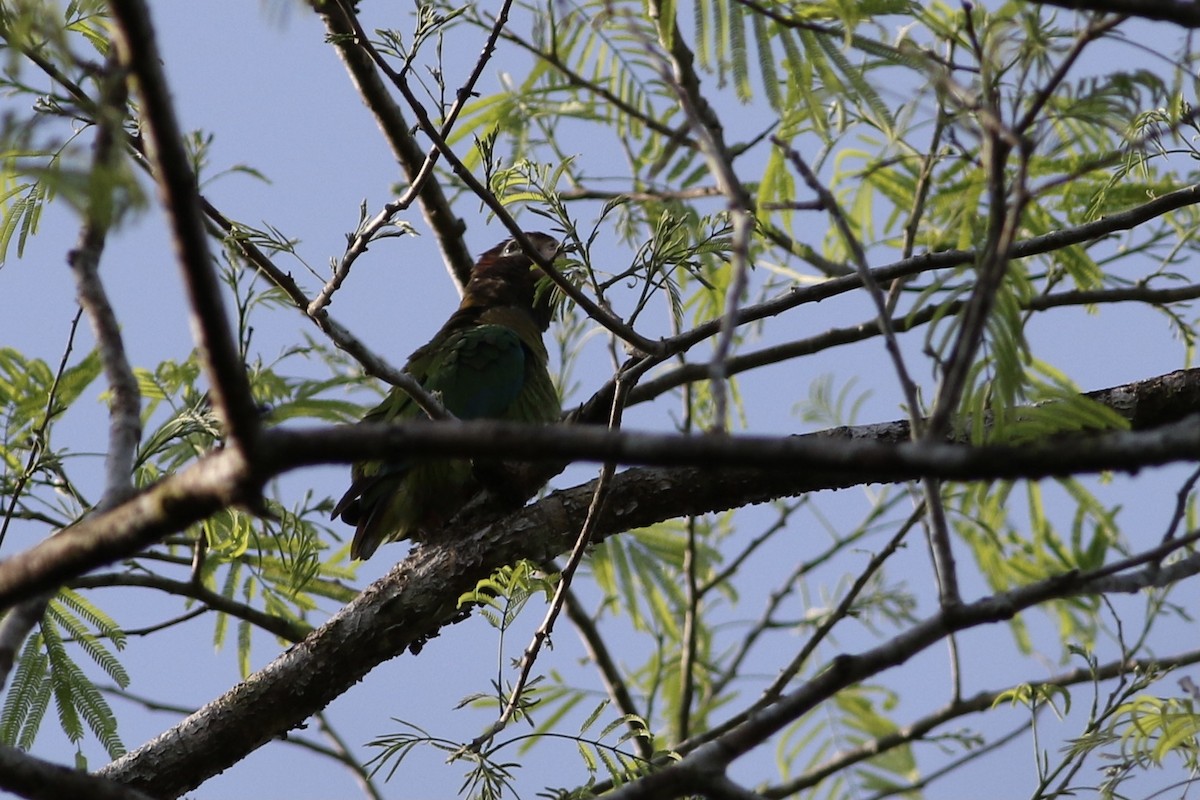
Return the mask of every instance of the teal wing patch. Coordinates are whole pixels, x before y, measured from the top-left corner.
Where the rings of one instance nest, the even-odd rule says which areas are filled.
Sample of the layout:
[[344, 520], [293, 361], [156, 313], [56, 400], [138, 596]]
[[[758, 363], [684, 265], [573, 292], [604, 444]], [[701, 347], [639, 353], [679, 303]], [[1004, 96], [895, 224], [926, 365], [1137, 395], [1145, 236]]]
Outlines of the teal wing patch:
[[429, 391], [439, 393], [447, 410], [460, 419], [502, 418], [520, 394], [525, 381], [526, 353], [519, 335], [511, 329], [500, 325], [483, 325], [455, 333], [447, 339], [439, 356], [431, 367], [425, 386]]

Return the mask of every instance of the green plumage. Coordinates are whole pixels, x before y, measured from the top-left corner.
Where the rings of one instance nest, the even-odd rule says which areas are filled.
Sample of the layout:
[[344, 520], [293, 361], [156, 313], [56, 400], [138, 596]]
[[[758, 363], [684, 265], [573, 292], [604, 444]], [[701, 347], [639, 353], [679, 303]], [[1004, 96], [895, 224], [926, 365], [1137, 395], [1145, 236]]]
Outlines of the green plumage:
[[[458, 309], [430, 341], [411, 355], [405, 369], [429, 391], [439, 394], [446, 409], [460, 419], [494, 419], [547, 424], [559, 418], [560, 402], [548, 371], [547, 353], [541, 337], [551, 318], [547, 292], [538, 298], [536, 282], [543, 274], [511, 239], [484, 253], [475, 265]], [[357, 528], [350, 550], [353, 558], [368, 559], [381, 543], [409, 538], [420, 539], [450, 519], [479, 489], [468, 459], [407, 459], [361, 462], [352, 467], [352, 484], [332, 513]], [[366, 414], [363, 422], [395, 422], [427, 419], [422, 411], [404, 391], [394, 388], [380, 404]], [[544, 257], [552, 260], [560, 249], [557, 241], [546, 234], [532, 233], [526, 235]]]

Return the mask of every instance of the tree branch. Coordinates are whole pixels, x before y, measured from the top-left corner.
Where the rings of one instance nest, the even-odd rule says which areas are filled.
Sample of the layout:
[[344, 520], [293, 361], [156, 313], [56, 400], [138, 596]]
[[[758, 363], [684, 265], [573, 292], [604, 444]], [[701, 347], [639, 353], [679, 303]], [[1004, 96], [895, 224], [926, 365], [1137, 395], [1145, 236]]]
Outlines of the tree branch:
[[[1172, 211], [1200, 203], [1200, 183], [1174, 191], [1125, 211], [1110, 214], [1091, 222], [1014, 242], [1009, 253], [1009, 259], [1032, 257], [1102, 238], [1117, 232], [1129, 230]], [[775, 316], [802, 304], [822, 301], [861, 288], [864, 280], [857, 273], [826, 280], [814, 285], [794, 288], [771, 300], [740, 309], [736, 317], [738, 325]], [[976, 250], [951, 250], [914, 256], [871, 270], [872, 278], [881, 283], [930, 271], [953, 268], [974, 262], [979, 256]], [[662, 340], [663, 358], [677, 354], [719, 332], [721, 323], [719, 318], [705, 322], [679, 334]], [[631, 404], [641, 399], [645, 386], [640, 386], [631, 391]]]
[[65, 797], [89, 798], [89, 800], [157, 800], [150, 795], [114, 780], [103, 778], [75, 769], [48, 762], [28, 754], [14, 747], [0, 744], [0, 788], [11, 791], [31, 800], [60, 800]]
[[149, 13], [143, 0], [114, 0], [109, 4], [116, 26], [120, 62], [136, 80], [147, 137], [148, 153], [173, 234], [173, 243], [188, 291], [193, 329], [205, 368], [209, 375], [214, 406], [222, 420], [231, 451], [251, 449], [258, 432], [258, 416], [240, 354], [233, 339], [222, 296], [221, 285], [213, 269], [199, 203], [197, 183], [171, 103]]
[[[104, 514], [94, 515], [31, 549], [0, 563], [0, 608], [128, 555], [227, 506], [247, 502], [267, 479], [299, 467], [388, 457], [437, 455], [553, 463], [545, 480], [570, 459], [678, 467], [670, 470], [629, 470], [614, 477], [614, 492], [633, 492], [639, 501], [606, 515], [606, 534], [689, 514], [707, 513], [807, 492], [877, 482], [897, 482], [928, 476], [949, 480], [1028, 479], [1111, 470], [1133, 470], [1194, 458], [1200, 447], [1200, 420], [1191, 415], [1200, 405], [1200, 369], [1192, 369], [1091, 394], [1129, 419], [1136, 430], [1067, 436], [1038, 444], [973, 446], [909, 441], [909, 425], [904, 421], [834, 429], [801, 436], [690, 436], [610, 431], [587, 426], [535, 426], [496, 422], [412, 423], [269, 430], [261, 433], [252, 466], [228, 450], [214, 452]], [[550, 497], [573, 497], [572, 492], [590, 492], [587, 484]], [[555, 535], [567, 536], [566, 531], [547, 521]], [[537, 507], [554, 507], [548, 499]], [[536, 558], [523, 552], [516, 558]]]
[[[949, 635], [980, 625], [1008, 620], [1023, 610], [1046, 601], [1094, 593], [1092, 573], [1067, 572], [973, 602], [941, 607], [938, 612], [877, 646], [853, 655], [842, 654], [834, 658], [825, 669], [775, 705], [750, 717], [743, 723], [697, 748], [688, 755], [635, 782], [626, 784], [605, 796], [611, 800], [663, 799], [682, 796], [706, 776], [723, 773], [727, 766], [824, 700], [850, 685], [904, 663], [917, 654]], [[1192, 556], [1192, 575], [1200, 571], [1200, 557]], [[1139, 572], [1150, 572], [1152, 567], [1145, 567]]]
[[[371, 58], [363, 49], [365, 43], [358, 41], [360, 29], [349, 4], [336, 0], [312, 0], [312, 7], [323, 19], [332, 42], [364, 103], [373, 115], [380, 130], [409, 181], [415, 185], [426, 161], [426, 156], [414, 137], [411, 125], [381, 79]], [[453, 211], [438, 181], [425, 180], [418, 193], [421, 211], [427, 223], [434, 232], [451, 276], [460, 288], [467, 283], [474, 259], [462, 238], [467, 226]]]
[[[1002, 695], [1011, 690], [1007, 688], [998, 690], [984, 690], [971, 697], [957, 700], [889, 734], [879, 737], [831, 758], [791, 780], [763, 792], [766, 797], [783, 799], [811, 787], [852, 765], [879, 755], [898, 746], [921, 739], [940, 726], [954, 719], [991, 709]], [[1200, 662], [1200, 650], [1192, 650], [1174, 657], [1133, 660], [1120, 659], [1095, 667], [1082, 667], [1039, 680], [1029, 681], [1032, 685], [1065, 687], [1100, 680], [1108, 680], [1127, 673], [1154, 670], [1167, 670]]]
[[70, 582], [71, 587], [76, 589], [121, 586], [135, 586], [154, 589], [181, 597], [198, 600], [210, 609], [248, 622], [291, 643], [299, 642], [312, 630], [311, 626], [267, 613], [219, 594], [196, 582], [177, 581], [153, 574], [127, 573], [85, 575]]
[[[115, 185], [120, 155], [119, 143], [127, 105], [124, 71], [110, 58], [100, 79], [101, 95], [93, 148], [92, 168], [97, 178], [75, 248], [68, 253], [67, 260], [76, 278], [76, 293], [81, 312], [88, 315], [112, 395], [109, 417], [109, 443], [105, 461], [105, 481], [103, 494], [92, 513], [107, 510], [131, 494], [135, 453], [141, 436], [140, 391], [127, 358], [118, 323], [99, 276], [99, 264], [109, 229], [117, 213]], [[4, 687], [19, 650], [32, 629], [40, 622], [55, 591], [51, 586], [10, 610], [0, 622], [0, 687]], [[58, 382], [67, 364], [79, 318], [77, 314], [50, 396], [42, 429], [43, 436], [49, 426]], [[30, 475], [41, 448], [34, 447], [27, 468], [12, 495], [12, 502], [0, 530], [1, 543], [21, 492], [24, 480]]]
[[[431, 179], [440, 151], [435, 145], [425, 156], [415, 176], [410, 176], [410, 185], [402, 197], [386, 206], [371, 222], [360, 228], [352, 238], [333, 275], [306, 310], [312, 316], [330, 303], [333, 294], [346, 278], [352, 264], [381, 230], [389, 223], [394, 215], [409, 206], [413, 200], [419, 198]], [[482, 51], [470, 75], [456, 93], [454, 103], [444, 118], [439, 132], [442, 138], [448, 137], [468, 99], [475, 95], [474, 87], [494, 54], [496, 41], [507, 21], [512, 0], [505, 0], [490, 31]], [[464, 292], [465, 286], [470, 276], [471, 262], [468, 255], [465, 274], [456, 268], [450, 271], [460, 295]], [[342, 8], [350, 15], [354, 10]], [[461, 245], [461, 230], [457, 236]]]
[[[456, 599], [497, 568], [523, 558], [541, 562], [567, 549], [585, 518], [596, 487], [588, 484], [555, 493], [516, 513], [496, 518], [487, 514], [453, 523], [438, 540], [446, 543], [422, 545], [332, 619], [258, 673], [156, 739], [105, 768], [101, 774], [171, 797], [195, 786], [325, 706], [378, 664], [407, 650], [419, 651], [444, 625], [463, 617]], [[597, 522], [593, 540], [670, 517], [730, 507], [844, 481], [848, 484], [892, 478], [870, 475], [876, 464], [869, 457], [860, 469], [765, 469], [715, 471], [704, 467], [674, 470], [630, 469], [613, 477], [613, 491], [624, 499], [619, 507], [610, 506]], [[721, 747], [748, 748], [788, 715], [852, 681], [899, 663], [954, 630], [1009, 618], [1019, 610], [1043, 601], [1094, 591], [1093, 577], [1070, 573], [988, 599], [943, 610], [880, 648], [839, 660], [827, 672], [747, 723]], [[1192, 458], [1200, 444], [1200, 431], [1167, 426], [1150, 432], [1116, 434], [1109, 456], [1119, 452], [1146, 454], [1158, 447], [1175, 447]], [[912, 444], [882, 450], [922, 452], [923, 469], [938, 469], [959, 449], [979, 454], [990, 449], [947, 447], [943, 452]], [[1002, 456], [993, 450], [975, 465], [1006, 472]], [[1102, 450], [1083, 442], [1080, 457], [1094, 460]], [[854, 451], [856, 443], [839, 437], [835, 451]], [[1016, 456], [1033, 448], [1013, 449], [1007, 455]], [[1200, 569], [1193, 558], [1187, 569]], [[1059, 443], [1052, 452], [1068, 450]], [[538, 432], [525, 428], [523, 437]], [[451, 427], [425, 424], [425, 428]]]
[[1171, 22], [1187, 28], [1200, 28], [1200, 7], [1192, 0], [1028, 0], [1034, 4], [1054, 6], [1079, 11], [1122, 14], [1145, 19]]

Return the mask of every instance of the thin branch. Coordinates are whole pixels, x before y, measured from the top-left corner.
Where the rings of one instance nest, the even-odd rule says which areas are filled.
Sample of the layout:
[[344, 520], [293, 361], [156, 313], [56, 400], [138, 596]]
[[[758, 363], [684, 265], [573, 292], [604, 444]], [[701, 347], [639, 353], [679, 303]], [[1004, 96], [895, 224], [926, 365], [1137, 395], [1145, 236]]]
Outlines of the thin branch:
[[67, 366], [83, 311], [81, 306], [72, 318], [64, 351], [47, 395], [47, 401], [40, 424], [32, 432], [29, 456], [11, 491], [7, 508], [3, 519], [0, 523], [0, 547], [2, 545], [11, 521], [15, 517], [22, 493], [33, 475], [45, 447], [45, 441], [51, 422], [56, 415], [56, 405], [58, 388]]
[[564, 294], [577, 304], [589, 317], [628, 343], [646, 353], [658, 352], [661, 348], [659, 344], [645, 337], [580, 291], [531, 245], [520, 226], [497, 197], [476, 178], [440, 135], [425, 109], [406, 82], [387, 62], [371, 44], [356, 18], [348, 17], [343, 20], [350, 26], [349, 30], [337, 32], [350, 35], [338, 40], [347, 48], [354, 47], [375, 64], [401, 93], [413, 111], [421, 131], [433, 141], [454, 173], [492, 212], [531, 258]]
[[[432, 419], [445, 419], [449, 417], [443, 406], [412, 377], [391, 365], [370, 350], [347, 329], [329, 316], [325, 308], [314, 314], [307, 313], [311, 301], [287, 271], [281, 269], [232, 222], [202, 195], [197, 196], [206, 219], [209, 233], [219, 240], [228, 243], [252, 265], [287, 294], [297, 309], [305, 313], [330, 340], [360, 363], [366, 372], [404, 390]], [[463, 225], [458, 219], [439, 227], [449, 213], [447, 204], [443, 214], [439, 203], [446, 205], [437, 182], [430, 182], [422, 194], [423, 209], [431, 225], [437, 232], [449, 265], [458, 263], [458, 250], [462, 248], [465, 274], [469, 274], [472, 259], [461, 240]], [[62, 86], [90, 113], [98, 118], [102, 115], [99, 107], [81, 88], [35, 52], [22, 48], [22, 55], [35, 63], [53, 80]], [[141, 157], [136, 163], [152, 172], [141, 138], [127, 137], [127, 145]], [[450, 229], [456, 232], [448, 239]]]
[[799, 152], [777, 137], [772, 137], [772, 142], [779, 147], [810, 189], [818, 196], [822, 206], [830, 216], [850, 254], [858, 276], [876, 308], [877, 313], [876, 322], [884, 338], [886, 351], [891, 359], [898, 378], [908, 411], [915, 438], [921, 434], [922, 414], [917, 395], [916, 387], [910, 376], [898, 344], [883, 290], [872, 274], [862, 245], [832, 192], [822, 184]]
[[[1013, 243], [1009, 255], [1011, 259], [1031, 257], [1099, 239], [1117, 232], [1129, 230], [1172, 211], [1200, 203], [1200, 183], [1175, 191], [1124, 211], [1107, 215], [1097, 220]], [[829, 279], [813, 285], [793, 288], [771, 300], [743, 308], [737, 313], [736, 322], [740, 325], [778, 315], [800, 305], [821, 301], [862, 288], [863, 280], [857, 273]], [[979, 258], [978, 250], [960, 251], [956, 250], [922, 254], [870, 270], [871, 278], [880, 283], [940, 269], [949, 269], [972, 263]], [[718, 332], [722, 321], [718, 318], [701, 324], [679, 334], [662, 340], [662, 350], [668, 355], [680, 352]], [[631, 402], [637, 402], [643, 385], [631, 392]]]
[[[108, 450], [105, 461], [105, 489], [97, 508], [109, 508], [133, 492], [132, 478], [136, 452], [142, 434], [140, 389], [126, 354], [119, 324], [99, 275], [100, 258], [115, 211], [114, 186], [108, 186], [90, 204], [78, 244], [67, 256], [76, 280], [76, 290], [80, 305], [89, 318], [111, 394]], [[116, 167], [120, 159], [127, 100], [125, 75], [113, 59], [107, 65], [99, 102], [92, 172], [101, 175], [117, 173]]]
[[698, 546], [695, 515], [689, 515], [686, 520], [686, 539], [682, 569], [684, 576], [684, 602], [685, 606], [680, 637], [679, 672], [679, 688], [677, 700], [677, 711], [675, 740], [681, 740], [687, 737], [691, 729], [691, 716], [696, 686], [695, 668], [699, 629], [700, 598], [696, 572], [697, 550]]
[[[1007, 273], [1012, 249], [1028, 197], [1026, 185], [1029, 145], [1001, 124], [987, 62], [980, 53], [983, 83], [989, 98], [976, 114], [983, 129], [983, 146], [988, 192], [988, 225], [987, 240], [977, 265], [975, 286], [960, 318], [958, 332], [943, 369], [935, 402], [922, 438], [935, 442], [946, 435], [966, 388], [978, 351], [982, 347], [987, 323]], [[939, 486], [936, 481], [926, 478], [921, 485], [929, 512], [927, 531], [939, 592], [939, 601], [945, 606], [957, 605], [961, 600], [956, 567]], [[1020, 145], [1017, 174], [1010, 187], [1006, 179], [1007, 160], [1013, 148]], [[968, 33], [974, 38], [970, 12], [966, 16]]]
[[[627, 717], [645, 718], [645, 713], [638, 708], [631, 695], [623, 675], [593, 620], [588, 614], [576, 594], [568, 588], [564, 595], [564, 606], [568, 619], [576, 628], [588, 656], [596, 666], [607, 693], [620, 713]], [[639, 735], [645, 729], [630, 722], [630, 729], [632, 741], [642, 759], [649, 760], [653, 754], [653, 747], [645, 736]], [[560, 568], [551, 562], [549, 571], [560, 572]]]
[[[817, 785], [825, 779], [842, 771], [848, 767], [908, 743], [921, 740], [934, 730], [952, 720], [993, 708], [997, 700], [1011, 689], [1005, 688], [981, 691], [971, 697], [957, 700], [891, 733], [863, 743], [852, 750], [841, 753], [787, 782], [773, 787], [764, 793], [769, 798], [783, 798]], [[1082, 667], [1045, 678], [1028, 681], [1036, 685], [1065, 687], [1116, 678], [1129, 673], [1153, 670], [1169, 670], [1184, 666], [1200, 663], [1200, 650], [1192, 650], [1173, 657], [1146, 659], [1118, 659], [1096, 667]]]
[[[97, 632], [92, 634], [95, 638], [134, 637], [147, 636], [193, 620], [209, 611], [207, 607], [197, 607], [184, 613], [158, 623], [136, 628], [124, 628], [117, 633]], [[64, 637], [63, 642], [76, 642], [76, 637]]]
[[[615, 464], [606, 461], [601, 468], [585, 520], [561, 574], [553, 597], [542, 622], [534, 633], [522, 656], [518, 669], [518, 678], [500, 715], [490, 728], [471, 742], [466, 749], [478, 753], [496, 734], [502, 730], [520, 709], [522, 696], [532, 673], [532, 669], [544, 643], [549, 639], [556, 621], [563, 608], [566, 593], [582, 560], [590, 545], [599, 519], [605, 508]], [[619, 430], [627, 391], [625, 382], [618, 382], [612, 405], [608, 430]]]
[[[1092, 594], [1097, 591], [1095, 573], [1069, 572], [973, 602], [940, 607], [938, 612], [875, 647], [856, 654], [836, 656], [824, 670], [772, 707], [750, 716], [747, 720], [697, 747], [687, 755], [636, 782], [619, 787], [605, 796], [611, 800], [661, 799], [681, 796], [705, 776], [720, 772], [735, 759], [751, 750], [824, 700], [850, 685], [904, 663], [948, 635], [983, 624], [1008, 620], [1021, 611], [1049, 600]], [[1200, 561], [1198, 557], [1192, 573], [1200, 572]]]
[[[911, 781], [908, 785], [882, 789], [866, 797], [862, 800], [880, 800], [898, 795], [911, 795], [916, 791], [927, 787], [936, 781], [959, 770], [968, 764], [983, 758], [1013, 742], [1026, 733], [1031, 727], [1031, 722], [1024, 722], [1014, 727], [1007, 733], [985, 744], [970, 749], [957, 759], [952, 759], [936, 769], [921, 774], [921, 778]], [[1041, 714], [1046, 707], [1043, 705], [1034, 710], [1033, 715]], [[764, 792], [764, 796], [771, 797], [768, 792]]]
[[437, 399], [431, 394], [411, 375], [393, 366], [368, 348], [346, 328], [331, 317], [325, 308], [311, 316], [306, 311], [311, 301], [289, 273], [278, 268], [266, 254], [243, 235], [215, 206], [201, 197], [201, 203], [215, 235], [227, 240], [248, 262], [288, 295], [295, 307], [303, 312], [337, 346], [359, 362], [367, 373], [403, 390], [431, 419], [450, 419], [451, 415]]
[[[350, 770], [359, 786], [365, 795], [372, 800], [383, 800], [383, 796], [372, 779], [372, 773], [362, 765], [360, 761], [350, 749], [343, 738], [332, 725], [325, 713], [319, 713], [315, 715], [321, 733], [330, 743], [330, 748], [317, 750], [336, 760]], [[289, 737], [289, 742], [308, 744], [303, 740], [299, 740]]]
[[258, 497], [259, 482], [254, 481], [245, 461], [235, 450], [227, 449], [214, 452], [105, 512], [91, 515], [30, 549], [0, 563], [0, 608], [60, 585], [94, 568], [132, 556], [144, 548], [231, 505], [250, 502]]
[[834, 609], [830, 612], [804, 644], [799, 652], [763, 693], [762, 697], [748, 709], [748, 713], [771, 704], [780, 697], [787, 686], [803, 667], [811, 655], [837, 624], [847, 616], [861, 592], [887, 560], [897, 551], [910, 530], [917, 524], [924, 512], [924, 506], [918, 506], [879, 552], [874, 554]]
[[697, 143], [677, 130], [663, 123], [656, 117], [646, 113], [603, 85], [589, 80], [575, 71], [558, 55], [557, 50], [538, 47], [510, 32], [506, 32], [502, 35], [505, 40], [519, 47], [550, 66], [572, 86], [598, 98], [630, 119], [639, 123], [674, 142], [695, 150]]
[[[734, 375], [760, 367], [819, 352], [835, 347], [865, 341], [881, 335], [877, 321], [873, 318], [855, 325], [831, 329], [810, 337], [745, 352], [730, 358], [727, 364], [728, 374]], [[1200, 284], [1190, 284], [1185, 286], [1160, 289], [1153, 289], [1143, 285], [1093, 290], [1072, 290], [1029, 298], [1021, 301], [1020, 308], [1028, 310], [1041, 311], [1056, 307], [1128, 302], [1136, 302], [1157, 305], [1200, 298]], [[631, 394], [631, 404], [647, 402], [674, 388], [707, 378], [707, 364], [685, 363], [641, 383]], [[930, 304], [916, 311], [890, 318], [892, 327], [897, 333], [905, 333], [937, 319], [955, 316], [965, 305], [965, 301], [954, 301], [943, 305]]]
[[[359, 229], [351, 239], [343, 256], [330, 279], [306, 309], [310, 316], [317, 314], [330, 303], [333, 294], [343, 283], [357, 257], [366, 251], [368, 246], [391, 221], [394, 215], [407, 208], [420, 196], [432, 176], [440, 151], [434, 146], [426, 155], [420, 168], [403, 195], [395, 201], [386, 205], [373, 219]], [[470, 75], [456, 93], [456, 99], [441, 126], [439, 133], [443, 140], [449, 136], [466, 102], [474, 96], [474, 87], [494, 54], [496, 42], [507, 22], [512, 0], [504, 0], [480, 55]], [[461, 296], [470, 273], [466, 277], [451, 269]]]
[[248, 622], [291, 643], [301, 642], [313, 629], [304, 623], [285, 619], [233, 600], [193, 581], [177, 581], [153, 574], [133, 573], [104, 573], [83, 576], [70, 582], [70, 587], [78, 589], [131, 586], [154, 589], [170, 594], [199, 601], [210, 609]]
[[697, 594], [702, 597], [728, 583], [749, 558], [760, 547], [777, 534], [787, 529], [789, 518], [807, 499], [803, 498], [781, 510], [778, 519], [762, 532], [749, 541], [723, 569], [713, 574], [697, 587]]
[[867, 528], [861, 527], [850, 535], [833, 543], [823, 552], [814, 557], [799, 564], [779, 582], [779, 587], [771, 592], [760, 616], [749, 628], [740, 641], [735, 652], [728, 658], [719, 674], [711, 681], [710, 696], [720, 696], [728, 686], [741, 676], [741, 666], [763, 634], [779, 625], [775, 618], [775, 614], [787, 599], [797, 591], [802, 577], [809, 574], [820, 565], [826, 563], [835, 555], [856, 543], [868, 533]]
[[708, 186], [701, 186], [681, 189], [659, 188], [630, 188], [626, 190], [607, 190], [582, 187], [564, 190], [558, 194], [558, 198], [563, 201], [588, 200], [601, 200], [606, 201], [624, 199], [634, 202], [659, 202], [671, 200], [687, 200], [709, 198], [722, 195], [718, 187]]
[[1081, 55], [1086, 46], [1124, 22], [1127, 17], [1115, 16], [1107, 19], [1089, 21], [1088, 25], [1078, 33], [1072, 45], [1059, 61], [1053, 73], [1034, 95], [1021, 117], [1014, 126], [1014, 133], [1020, 136], [1026, 135], [1034, 124], [1045, 105], [1066, 78], [1069, 71]]
[[[382, 134], [411, 184], [416, 182], [426, 161], [426, 155], [416, 141], [411, 124], [391, 96], [363, 45], [365, 34], [354, 16], [352, 4], [335, 0], [310, 0], [310, 4], [322, 16], [331, 42], [368, 110], [373, 114]], [[454, 212], [439, 181], [425, 180], [419, 194], [421, 211], [427, 223], [434, 232], [450, 275], [458, 286], [465, 286], [474, 260], [463, 239], [467, 225]], [[363, 42], [355, 41], [361, 34]]]

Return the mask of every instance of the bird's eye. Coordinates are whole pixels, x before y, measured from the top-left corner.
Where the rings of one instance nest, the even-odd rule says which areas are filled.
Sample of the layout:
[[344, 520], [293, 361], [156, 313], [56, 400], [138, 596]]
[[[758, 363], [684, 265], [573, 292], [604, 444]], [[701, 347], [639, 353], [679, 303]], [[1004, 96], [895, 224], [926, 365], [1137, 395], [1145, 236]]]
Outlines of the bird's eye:
[[522, 252], [520, 244], [514, 239], [507, 241], [501, 253], [501, 257], [513, 256], [518, 255]]

